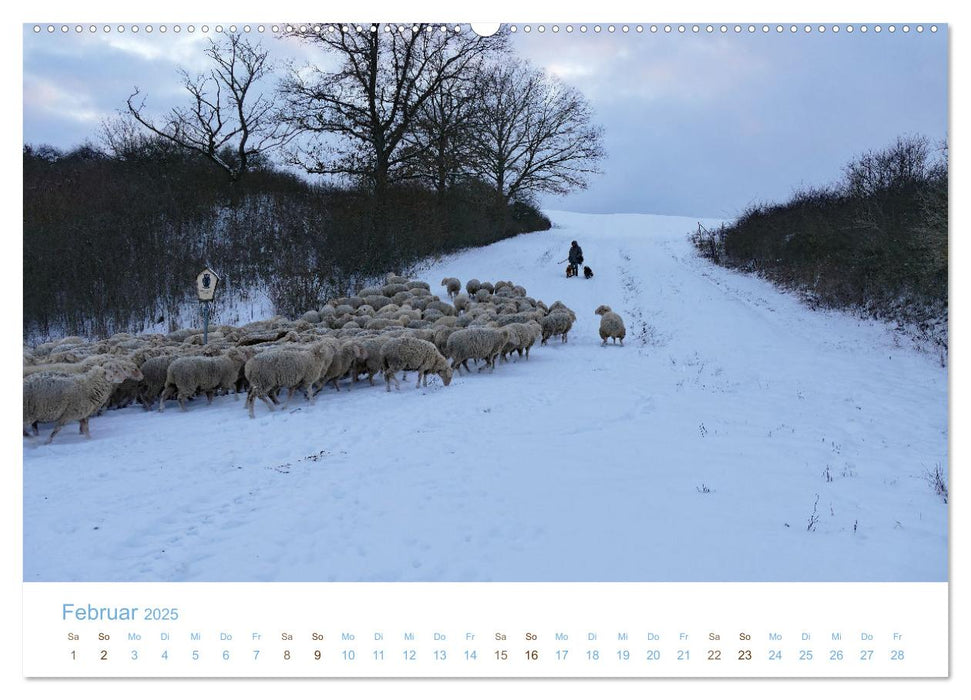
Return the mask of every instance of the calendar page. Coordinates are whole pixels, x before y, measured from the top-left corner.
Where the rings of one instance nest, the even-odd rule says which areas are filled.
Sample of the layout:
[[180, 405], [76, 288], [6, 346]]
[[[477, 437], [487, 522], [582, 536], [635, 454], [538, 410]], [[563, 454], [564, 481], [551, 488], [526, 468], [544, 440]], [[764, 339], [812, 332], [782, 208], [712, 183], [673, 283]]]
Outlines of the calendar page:
[[137, 679], [261, 679], [363, 683], [376, 679], [452, 681], [451, 693], [480, 692], [483, 682], [594, 680], [643, 694], [662, 678], [679, 694], [690, 680], [933, 679], [940, 690], [951, 675], [949, 292], [950, 27], [945, 14], [910, 10], [888, 19], [733, 10], [652, 22], [647, 8], [563, 15], [492, 17], [460, 10], [311, 8], [156, 12], [147, 20], [116, 20], [86, 9], [22, 19], [23, 195], [22, 680], [35, 693], [59, 691], [55, 678], [130, 693]]

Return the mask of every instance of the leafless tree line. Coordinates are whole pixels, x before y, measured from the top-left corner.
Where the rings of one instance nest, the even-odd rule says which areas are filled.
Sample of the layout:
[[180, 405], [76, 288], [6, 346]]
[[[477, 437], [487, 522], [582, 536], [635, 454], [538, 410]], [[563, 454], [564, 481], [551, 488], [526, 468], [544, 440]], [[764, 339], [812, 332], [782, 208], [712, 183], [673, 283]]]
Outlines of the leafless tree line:
[[206, 52], [212, 66], [210, 72], [194, 77], [183, 71], [182, 79], [190, 104], [171, 108], [161, 120], [150, 118], [143, 93], [137, 88], [127, 101], [127, 112], [142, 128], [210, 159], [236, 182], [256, 163], [270, 155], [311, 175], [329, 176], [371, 192], [380, 211], [390, 186], [414, 182], [442, 193], [462, 180], [475, 179], [492, 187], [498, 206], [544, 193], [562, 194], [585, 187], [604, 155], [602, 133], [583, 94], [512, 55], [504, 32], [488, 37], [439, 25], [295, 25], [281, 40], [296, 41], [321, 50], [319, 64], [279, 66], [269, 61], [269, 50], [245, 36], [229, 35], [221, 42], [212, 41]]

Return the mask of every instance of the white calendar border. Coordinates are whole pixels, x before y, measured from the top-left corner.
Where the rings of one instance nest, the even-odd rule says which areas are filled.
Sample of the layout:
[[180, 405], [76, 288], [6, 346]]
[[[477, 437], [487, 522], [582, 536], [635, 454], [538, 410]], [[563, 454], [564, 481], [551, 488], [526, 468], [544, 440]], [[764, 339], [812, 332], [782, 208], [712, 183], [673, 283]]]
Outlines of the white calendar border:
[[[600, 681], [543, 681], [542, 690], [535, 681], [491, 681], [476, 683], [457, 680], [409, 681], [327, 681], [325, 686], [313, 681], [219, 681], [218, 690], [246, 698], [285, 691], [288, 697], [318, 696], [322, 693], [386, 696], [408, 690], [429, 697], [491, 697], [498, 693], [530, 694], [554, 692], [569, 697], [609, 691], [613, 697], [684, 694], [684, 683], [703, 682], [703, 693], [717, 692], [723, 683], [751, 697], [817, 697], [822, 693], [879, 693], [881, 697], [909, 697], [928, 690], [938, 697], [956, 695], [959, 680], [968, 676], [954, 660], [968, 658], [963, 598], [958, 592], [966, 579], [967, 565], [960, 555], [967, 519], [966, 513], [954, 511], [949, 541], [951, 556], [951, 679], [945, 682], [884, 680], [795, 682], [782, 680], [714, 681]], [[967, 117], [966, 96], [967, 72], [967, 46], [964, 32], [969, 25], [956, 24], [950, 3], [928, 0], [919, 3], [892, 1], [869, 7], [831, 0], [818, 0], [799, 7], [781, 6], [776, 2], [696, 3], [689, 7], [680, 2], [671, 6], [641, 4], [634, 15], [616, 0], [568, 6], [495, 0], [474, 9], [436, 0], [415, 5], [407, 20], [445, 16], [461, 21], [547, 22], [553, 21], [746, 21], [751, 20], [800, 22], [951, 21], [952, 90], [951, 97], [952, 124], [957, 122], [956, 113]], [[7, 92], [19, 95], [22, 88], [21, 23], [31, 21], [67, 21], [92, 17], [130, 22], [199, 18], [198, 3], [168, 2], [162, 7], [115, 3], [96, 6], [56, 1], [21, 8], [17, 17], [5, 17], [4, 65]], [[213, 692], [213, 681], [182, 681], [148, 683], [137, 681], [25, 681], [21, 675], [20, 635], [15, 624], [6, 624], [3, 685], [21, 697], [62, 697], [82, 689], [103, 698], [139, 696], [148, 698], [165, 697], [174, 692]], [[14, 444], [12, 431], [8, 431], [10, 462], [6, 471], [6, 493], [14, 494], [7, 512], [5, 600], [15, 611], [21, 599], [22, 491], [19, 444]], [[292, 3], [293, 10], [281, 9], [290, 3], [224, 2], [207, 3], [205, 15], [260, 19], [276, 13], [308, 13], [307, 4]], [[8, 229], [18, 231], [22, 220], [19, 146], [7, 148], [6, 171], [18, 185], [5, 201]], [[968, 300], [962, 275], [952, 275], [951, 304], [952, 346], [959, 354], [964, 347], [963, 304]], [[399, 15], [398, 4], [369, 2], [365, 12], [360, 3], [327, 7], [327, 16]], [[952, 427], [964, 412], [962, 366], [953, 353], [950, 371]], [[5, 292], [20, 294], [21, 271], [17, 255], [7, 255], [4, 279], [16, 280]], [[956, 139], [950, 137], [960, 153], [951, 162], [952, 192], [962, 191], [962, 133]], [[952, 272], [967, 260], [963, 242], [954, 235], [950, 250]], [[954, 198], [952, 230], [962, 230], [967, 221], [965, 204]], [[957, 464], [964, 453], [963, 436], [952, 428], [951, 465]], [[5, 132], [15, 134], [23, 112], [15, 109], [3, 113]], [[17, 349], [9, 339], [4, 345], [5, 368], [14, 368]], [[4, 412], [13, 414], [15, 401], [7, 400]], [[4, 618], [13, 623], [20, 617], [12, 611]], [[20, 251], [20, 238], [14, 238], [14, 249]], [[13, 426], [13, 415], [8, 415], [5, 425]]]

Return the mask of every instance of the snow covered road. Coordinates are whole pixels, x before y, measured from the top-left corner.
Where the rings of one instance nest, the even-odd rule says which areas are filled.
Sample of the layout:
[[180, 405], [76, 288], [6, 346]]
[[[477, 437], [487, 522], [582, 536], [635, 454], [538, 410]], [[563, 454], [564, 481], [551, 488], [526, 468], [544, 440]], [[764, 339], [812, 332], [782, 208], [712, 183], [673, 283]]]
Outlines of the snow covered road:
[[[715, 267], [696, 257], [685, 235], [697, 225], [695, 219], [641, 215], [584, 215], [553, 211], [554, 230], [525, 235], [433, 262], [418, 275], [444, 297], [441, 278], [511, 279], [548, 304], [560, 299], [579, 315], [568, 342], [533, 348], [531, 358], [498, 365], [496, 371], [457, 375], [447, 388], [436, 378], [417, 391], [412, 380], [393, 393], [358, 383], [349, 391], [324, 390], [314, 406], [296, 397], [287, 410], [248, 418], [241, 399], [226, 397], [159, 414], [132, 407], [91, 420], [91, 441], [66, 428], [52, 445], [24, 439], [24, 581], [947, 581], [947, 507], [926, 481], [929, 471], [948, 464], [948, 378], [937, 357], [897, 344], [884, 325], [838, 313], [812, 311], [762, 280]], [[610, 304], [627, 322], [626, 346], [601, 347], [595, 307]], [[595, 278], [565, 279], [562, 260], [573, 238], [579, 241]]]

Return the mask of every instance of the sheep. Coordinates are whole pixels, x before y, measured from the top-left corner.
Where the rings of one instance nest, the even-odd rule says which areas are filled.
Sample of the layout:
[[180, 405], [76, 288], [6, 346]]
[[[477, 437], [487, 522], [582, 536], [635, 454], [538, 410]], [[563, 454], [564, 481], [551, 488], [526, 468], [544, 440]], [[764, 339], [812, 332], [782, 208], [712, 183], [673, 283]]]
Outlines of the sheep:
[[418, 280], [412, 280], [406, 283], [406, 285], [413, 293], [415, 289], [420, 289], [426, 291], [430, 291], [430, 285], [426, 282]]
[[376, 330], [380, 331], [392, 326], [404, 326], [400, 319], [378, 318], [374, 318], [367, 321], [364, 328], [368, 330]]
[[425, 311], [432, 310], [436, 310], [443, 315], [452, 316], [457, 315], [456, 309], [453, 305], [434, 298], [426, 304]]
[[454, 327], [458, 321], [458, 317], [454, 316], [440, 316], [432, 322], [432, 326], [436, 328], [443, 327]]
[[386, 335], [380, 335], [361, 339], [360, 345], [364, 352], [365, 357], [356, 359], [354, 366], [353, 378], [355, 382], [360, 375], [367, 374], [369, 383], [372, 387], [374, 384], [373, 376], [382, 371], [382, 356], [381, 351], [383, 346], [390, 338]]
[[245, 363], [247, 358], [239, 348], [231, 348], [226, 354], [215, 357], [197, 356], [181, 357], [173, 361], [168, 367], [165, 387], [160, 398], [159, 412], [163, 412], [166, 399], [174, 394], [179, 402], [181, 410], [185, 411], [185, 400], [192, 397], [197, 391], [205, 392], [209, 403], [217, 390], [222, 389], [228, 391], [235, 388], [239, 377], [240, 369]]
[[449, 336], [446, 342], [446, 356], [451, 359], [451, 368], [456, 369], [463, 367], [470, 372], [467, 362], [470, 359], [477, 360], [481, 359], [486, 362], [486, 366], [494, 370], [494, 360], [509, 340], [511, 334], [508, 328], [475, 327], [462, 329], [454, 332]]
[[542, 329], [542, 334], [541, 345], [545, 345], [548, 339], [553, 336], [560, 336], [562, 342], [567, 342], [567, 335], [572, 326], [575, 316], [571, 311], [556, 310], [538, 320]]
[[386, 276], [386, 280], [385, 284], [401, 284], [403, 285], [409, 282], [408, 278], [400, 276], [394, 273], [390, 273]]
[[430, 327], [425, 327], [421, 328], [410, 328], [406, 330], [405, 335], [430, 342], [433, 342], [436, 330]]
[[183, 341], [187, 337], [201, 333], [203, 329], [191, 328], [185, 329], [178, 329], [167, 334], [166, 336], [169, 340], [173, 340], [179, 342]]
[[484, 282], [480, 282], [480, 289], [486, 289], [490, 295], [494, 292], [494, 288], [493, 284], [487, 281], [482, 281]]
[[338, 381], [350, 371], [357, 361], [366, 360], [367, 354], [360, 342], [352, 340], [345, 340], [335, 346], [335, 352], [332, 362], [318, 380], [321, 386], [320, 390], [328, 383], [332, 382], [336, 390], [340, 392]]
[[447, 351], [446, 347], [447, 341], [451, 334], [460, 329], [458, 326], [452, 327], [444, 326], [436, 329], [432, 341], [441, 354], [447, 355]]
[[104, 354], [90, 355], [79, 362], [69, 363], [45, 363], [29, 365], [23, 368], [23, 373], [25, 377], [30, 375], [39, 373], [50, 374], [81, 374], [96, 366], [100, 365], [106, 362], [120, 359], [118, 355], [108, 354]]
[[527, 323], [514, 322], [504, 326], [510, 330], [510, 339], [504, 347], [501, 354], [503, 360], [506, 360], [508, 355], [514, 351], [518, 353], [519, 357], [522, 357], [524, 353], [527, 360], [529, 359], [529, 353], [530, 349], [537, 339], [541, 337], [542, 328], [538, 322], [532, 320]]
[[[425, 320], [433, 323], [437, 322], [440, 318], [447, 318], [437, 309], [427, 309], [422, 313], [423, 320]], [[454, 318], [449, 316], [448, 318]]]
[[457, 278], [451, 277], [447, 277], [442, 280], [441, 285], [445, 287], [448, 295], [450, 299], [454, 299], [455, 296], [461, 292], [461, 282]]
[[244, 364], [244, 373], [249, 386], [245, 404], [251, 418], [255, 418], [254, 409], [255, 399], [260, 397], [272, 411], [276, 401], [275, 392], [284, 387], [288, 388], [287, 404], [298, 386], [302, 388], [312, 404], [314, 400], [313, 386], [328, 369], [334, 358], [336, 346], [331, 340], [321, 340], [304, 349], [294, 347], [269, 350], [252, 357]]
[[364, 298], [364, 302], [376, 310], [380, 310], [385, 307], [393, 303], [389, 297], [382, 295], [370, 295], [365, 297]]
[[167, 376], [168, 367], [176, 357], [175, 355], [165, 355], [147, 359], [140, 367], [143, 377], [139, 385], [138, 394], [138, 400], [146, 410], [150, 410], [161, 394], [165, 387]]
[[474, 297], [476, 293], [480, 288], [481, 284], [478, 279], [473, 278], [467, 281], [466, 285], [466, 289], [470, 297]]
[[469, 309], [470, 305], [470, 299], [468, 295], [459, 293], [453, 299], [453, 305], [457, 313], [460, 313]]
[[142, 376], [138, 368], [130, 363], [120, 362], [107, 362], [79, 375], [34, 374], [24, 379], [23, 406], [24, 435], [29, 436], [27, 426], [31, 427], [35, 435], [39, 433], [37, 426], [38, 422], [55, 422], [55, 427], [46, 441], [48, 445], [65, 424], [75, 420], [79, 421], [81, 433], [90, 439], [89, 419], [108, 399], [114, 387], [128, 379], [140, 380]]
[[602, 340], [602, 346], [606, 346], [609, 337], [615, 344], [618, 338], [622, 347], [626, 332], [624, 323], [620, 315], [612, 311], [610, 307], [606, 305], [601, 305], [595, 310], [595, 314], [600, 315], [601, 319], [599, 333]]
[[542, 315], [535, 312], [526, 312], [522, 313], [502, 314], [497, 317], [496, 321], [500, 327], [513, 323], [519, 323], [524, 324], [530, 321], [540, 319]]
[[53, 364], [66, 363], [75, 363], [80, 362], [84, 355], [75, 348], [72, 348], [68, 350], [62, 350], [58, 349], [48, 355], [47, 360], [48, 362]]
[[413, 337], [405, 336], [388, 340], [382, 347], [382, 368], [384, 373], [387, 392], [391, 391], [391, 382], [394, 381], [396, 388], [401, 389], [396, 374], [401, 369], [405, 371], [418, 370], [417, 390], [423, 382], [427, 387], [427, 374], [434, 372], [440, 376], [445, 386], [448, 386], [452, 378], [453, 372], [445, 357], [441, 355], [433, 343]]

